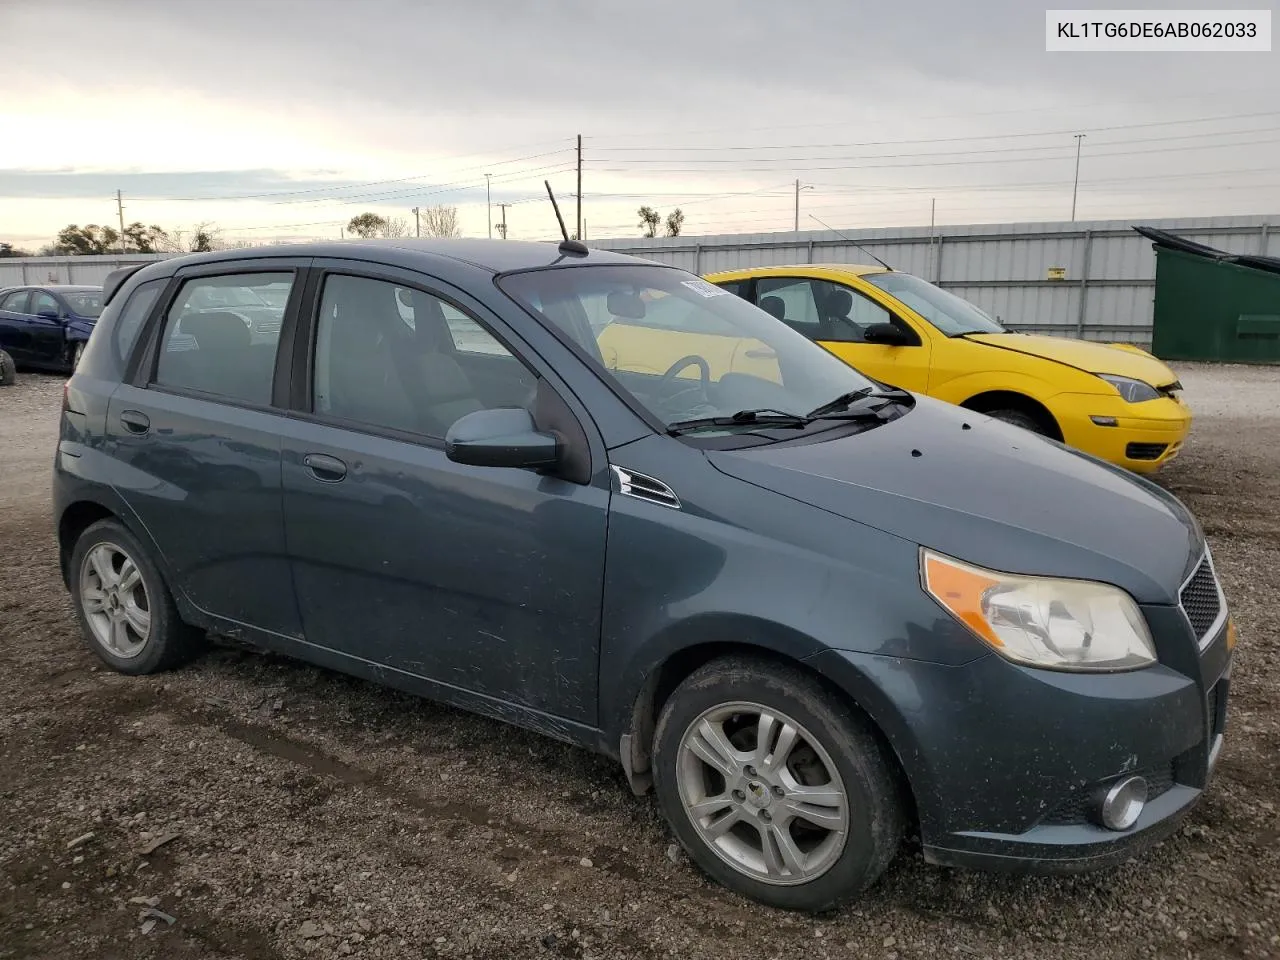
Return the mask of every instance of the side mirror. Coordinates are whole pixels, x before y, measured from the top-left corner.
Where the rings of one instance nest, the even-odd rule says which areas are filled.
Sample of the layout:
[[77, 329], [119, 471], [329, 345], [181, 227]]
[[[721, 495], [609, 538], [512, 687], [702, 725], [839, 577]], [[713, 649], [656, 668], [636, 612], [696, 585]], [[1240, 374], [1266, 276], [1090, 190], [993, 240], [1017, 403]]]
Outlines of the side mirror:
[[539, 432], [529, 412], [521, 407], [477, 411], [463, 416], [450, 427], [445, 438], [445, 450], [449, 460], [459, 463], [478, 466], [527, 468], [554, 466], [559, 460], [558, 442], [554, 436]]
[[863, 330], [864, 342], [889, 346], [903, 346], [911, 344], [911, 340], [905, 331], [892, 323], [885, 322], [870, 325]]

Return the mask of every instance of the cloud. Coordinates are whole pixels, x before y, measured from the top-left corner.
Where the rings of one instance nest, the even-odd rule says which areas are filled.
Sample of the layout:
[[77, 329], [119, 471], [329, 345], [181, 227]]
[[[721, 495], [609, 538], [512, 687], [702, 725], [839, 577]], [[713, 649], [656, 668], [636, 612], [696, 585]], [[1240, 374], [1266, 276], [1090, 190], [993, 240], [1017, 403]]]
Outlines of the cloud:
[[[1267, 54], [1049, 54], [1044, 51], [1044, 9], [1018, 0], [929, 1], [877, 6], [827, 0], [698, 0], [490, 2], [223, 0], [217, 2], [6, 0], [6, 70], [23, 89], [0, 109], [0, 118], [30, 132], [5, 148], [14, 171], [0, 175], [0, 196], [31, 196], [36, 185], [84, 199], [120, 188], [139, 196], [240, 196], [314, 184], [324, 188], [414, 176], [422, 182], [347, 193], [368, 204], [463, 203], [464, 228], [484, 230], [482, 171], [495, 173], [494, 200], [529, 198], [550, 175], [561, 193], [571, 181], [571, 138], [584, 133], [593, 222], [627, 229], [642, 198], [746, 193], [756, 196], [693, 203], [686, 229], [785, 226], [790, 199], [782, 186], [798, 177], [834, 188], [805, 198], [835, 217], [918, 216], [931, 194], [966, 219], [1050, 215], [1073, 173], [1073, 130], [1089, 129], [1081, 181], [1096, 184], [1084, 208], [1092, 217], [1141, 210], [1204, 212], [1216, 202], [1238, 210], [1242, 171], [1280, 163], [1280, 115], [1209, 124], [1143, 125], [1273, 110], [1280, 65]], [[1280, 202], [1280, 189], [1259, 189], [1257, 203]], [[1025, 182], [1029, 189], [997, 196], [983, 191]], [[279, 223], [308, 219], [281, 205]]]

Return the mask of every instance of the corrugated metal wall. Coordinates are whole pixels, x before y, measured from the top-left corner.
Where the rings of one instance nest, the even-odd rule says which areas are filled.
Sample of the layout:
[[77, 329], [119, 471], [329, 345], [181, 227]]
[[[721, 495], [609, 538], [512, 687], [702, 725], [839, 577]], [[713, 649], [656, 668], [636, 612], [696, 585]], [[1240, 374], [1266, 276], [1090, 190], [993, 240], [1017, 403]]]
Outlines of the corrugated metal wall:
[[166, 255], [158, 254], [134, 254], [126, 255], [21, 258], [0, 258], [0, 287], [34, 284], [73, 284], [100, 285], [112, 271], [124, 265], [164, 259]]
[[[1013, 328], [1096, 339], [1150, 343], [1156, 259], [1150, 242], [1131, 230], [1135, 222], [1153, 226], [1235, 253], [1280, 254], [1280, 241], [1272, 238], [1272, 224], [1280, 224], [1280, 215], [1267, 216], [948, 226], [931, 233], [927, 227], [725, 235], [677, 238], [592, 240], [591, 245], [670, 263], [700, 274], [748, 266], [833, 262], [871, 262], [867, 254], [841, 237], [852, 239], [897, 268], [929, 279], [972, 301]], [[101, 283], [108, 273], [124, 264], [164, 258], [162, 254], [121, 256], [0, 259], [0, 287], [28, 283]], [[1065, 268], [1065, 279], [1049, 280], [1050, 267]]]
[[[1095, 339], [1150, 343], [1156, 259], [1150, 242], [1131, 230], [1135, 222], [1153, 226], [1232, 252], [1280, 253], [1280, 241], [1273, 240], [1271, 224], [1280, 222], [1280, 215], [1268, 216], [953, 226], [938, 228], [931, 237], [929, 228], [879, 229], [644, 239], [590, 240], [591, 245], [661, 261], [703, 274], [742, 267], [826, 262], [871, 263], [867, 254], [841, 237], [855, 241], [896, 268], [931, 280], [974, 302], [1012, 328]], [[1065, 268], [1065, 279], [1048, 279], [1051, 267]]]

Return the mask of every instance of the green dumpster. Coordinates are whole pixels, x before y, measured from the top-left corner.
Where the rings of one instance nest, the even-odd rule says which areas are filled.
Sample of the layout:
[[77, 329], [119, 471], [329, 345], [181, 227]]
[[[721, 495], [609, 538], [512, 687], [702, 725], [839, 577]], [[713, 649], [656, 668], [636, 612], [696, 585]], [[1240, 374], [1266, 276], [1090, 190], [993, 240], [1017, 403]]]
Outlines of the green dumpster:
[[1155, 242], [1156, 274], [1152, 352], [1162, 359], [1257, 363], [1280, 363], [1280, 259], [1261, 256], [1233, 255], [1148, 228], [1134, 228]]

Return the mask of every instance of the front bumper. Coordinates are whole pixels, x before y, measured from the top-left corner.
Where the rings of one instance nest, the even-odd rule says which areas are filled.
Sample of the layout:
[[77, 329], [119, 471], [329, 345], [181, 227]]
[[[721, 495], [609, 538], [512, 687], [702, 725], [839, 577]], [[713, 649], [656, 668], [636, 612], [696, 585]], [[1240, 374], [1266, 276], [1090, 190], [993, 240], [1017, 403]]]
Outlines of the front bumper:
[[[924, 854], [929, 862], [989, 870], [1027, 872], [1077, 872], [1119, 863], [1171, 833], [1207, 787], [1223, 739], [1230, 671], [1225, 625], [1195, 658], [1174, 658], [1144, 670], [1115, 674], [1076, 674], [1021, 668], [993, 654], [959, 667], [836, 651], [816, 654], [809, 662], [853, 694], [885, 733], [904, 767], [916, 805]], [[1136, 824], [1125, 832], [1106, 829], [1090, 821], [1091, 797], [1099, 787], [1134, 773], [1146, 776], [1153, 793]], [[1172, 607], [1151, 626], [1178, 629]], [[1192, 643], [1189, 632], [1177, 645]]]
[[[1054, 399], [1050, 406], [1058, 421], [1066, 444], [1102, 459], [1140, 473], [1152, 473], [1176, 457], [1189, 432], [1192, 420], [1191, 410], [1181, 401], [1167, 396], [1137, 404], [1129, 404], [1121, 398], [1084, 394], [1064, 394]], [[1110, 417], [1116, 422], [1116, 426], [1101, 426], [1094, 422], [1093, 417]]]

